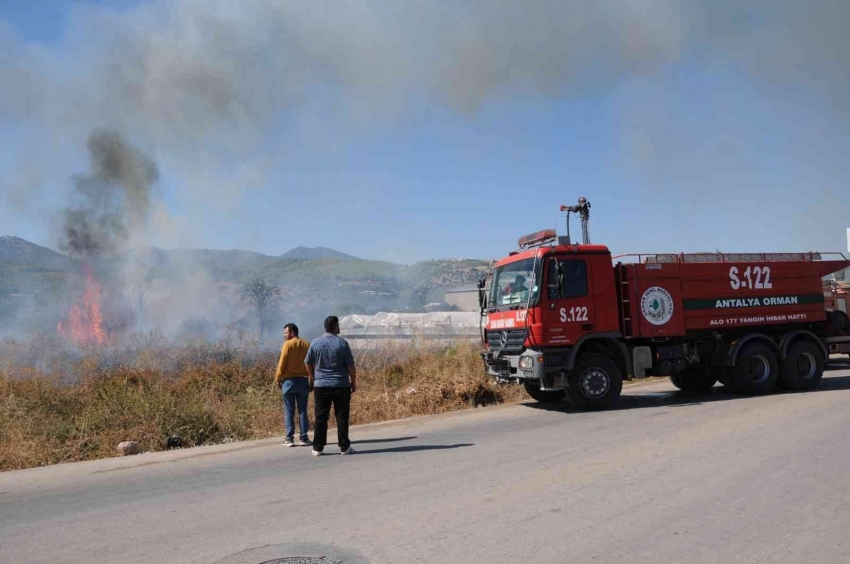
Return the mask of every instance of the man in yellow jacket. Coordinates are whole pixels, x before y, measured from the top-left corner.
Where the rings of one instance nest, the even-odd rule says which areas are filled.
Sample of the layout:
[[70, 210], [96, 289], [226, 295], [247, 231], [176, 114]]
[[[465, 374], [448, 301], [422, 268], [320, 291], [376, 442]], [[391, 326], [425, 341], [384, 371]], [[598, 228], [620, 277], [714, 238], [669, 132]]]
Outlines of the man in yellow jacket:
[[300, 441], [300, 446], [309, 446], [311, 443], [308, 436], [309, 425], [307, 413], [307, 407], [309, 391], [308, 375], [305, 363], [305, 359], [311, 343], [298, 337], [298, 327], [291, 322], [284, 326], [284, 341], [275, 375], [275, 383], [282, 391], [285, 419], [286, 437], [283, 446], [294, 447], [294, 412], [296, 405], [299, 413]]

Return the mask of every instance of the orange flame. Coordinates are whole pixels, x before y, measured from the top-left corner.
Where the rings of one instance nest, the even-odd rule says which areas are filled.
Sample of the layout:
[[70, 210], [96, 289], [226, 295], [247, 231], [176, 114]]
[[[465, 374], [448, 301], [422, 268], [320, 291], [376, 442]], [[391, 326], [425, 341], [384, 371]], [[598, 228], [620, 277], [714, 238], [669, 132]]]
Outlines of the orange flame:
[[93, 345], [102, 345], [106, 339], [102, 324], [102, 318], [100, 301], [101, 289], [99, 284], [87, 264], [84, 268], [85, 280], [85, 291], [81, 299], [71, 310], [64, 321], [60, 322], [57, 327], [58, 334], [80, 346]]

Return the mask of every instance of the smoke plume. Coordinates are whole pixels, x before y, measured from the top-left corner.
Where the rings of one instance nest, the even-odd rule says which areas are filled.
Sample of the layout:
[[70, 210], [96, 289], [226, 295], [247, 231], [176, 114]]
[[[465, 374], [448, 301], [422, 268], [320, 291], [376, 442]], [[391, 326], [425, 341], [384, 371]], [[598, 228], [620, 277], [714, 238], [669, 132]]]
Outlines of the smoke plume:
[[[402, 108], [406, 99], [440, 102], [462, 112], [473, 111], [487, 98], [504, 91], [531, 91], [554, 95], [608, 85], [631, 74], [646, 72], [677, 59], [688, 39], [690, 13], [685, 2], [640, 0], [626, 5], [610, 0], [595, 2], [540, 0], [518, 4], [507, 0], [476, 0], [459, 5], [408, 0], [391, 4], [373, 1], [329, 5], [251, 0], [240, 2], [181, 0], [144, 4], [124, 12], [92, 7], [78, 8], [60, 51], [53, 52], [31, 46], [5, 34], [10, 53], [27, 64], [0, 68], [14, 86], [3, 106], [20, 116], [36, 116], [66, 123], [107, 121], [141, 130], [156, 141], [179, 145], [218, 134], [209, 144], [234, 149], [233, 134], [240, 141], [257, 141], [292, 110], [321, 95], [325, 85], [340, 89], [327, 102], [354, 113], [381, 114]], [[65, 58], [86, 61], [85, 72], [70, 76], [51, 77], [50, 66]], [[65, 83], [61, 98], [33, 92], [58, 79]]]
[[159, 172], [153, 161], [140, 150], [127, 144], [118, 132], [98, 129], [89, 136], [88, 145], [91, 171], [89, 175], [77, 177], [74, 181], [75, 191], [73, 204], [62, 212], [62, 238], [59, 245], [62, 250], [74, 256], [110, 255], [122, 250], [132, 234], [141, 232], [145, 227], [150, 211], [152, 186], [158, 180]]
[[260, 175], [282, 150], [281, 143], [303, 142], [316, 119], [329, 124], [360, 123], [401, 114], [412, 104], [440, 104], [462, 114], [471, 114], [488, 100], [516, 94], [559, 97], [606, 92], [634, 78], [651, 74], [657, 83], [673, 81], [670, 74], [655, 74], [687, 58], [693, 67], [728, 66], [763, 82], [794, 88], [817, 97], [834, 110], [849, 111], [850, 41], [843, 25], [850, 17], [850, 4], [841, 0], [802, 3], [792, 0], [738, 2], [729, 0], [556, 1], [473, 0], [462, 3], [418, 1], [333, 3], [204, 0], [163, 0], [121, 10], [90, 6], [77, 7], [56, 47], [28, 43], [0, 24], [0, 46], [8, 56], [0, 64], [0, 118], [18, 123], [22, 118], [54, 135], [82, 136], [98, 125], [132, 133], [133, 138], [170, 156], [168, 167], [181, 177], [206, 185], [211, 178], [230, 176], [238, 161], [241, 176], [253, 177], [246, 163], [255, 163]]
[[[759, 203], [762, 217], [787, 217], [783, 208], [767, 212], [778, 181], [806, 193], [810, 216], [844, 225], [842, 194], [808, 186], [844, 186], [850, 175], [844, 163], [823, 150], [821, 131], [799, 123], [779, 125], [777, 135], [800, 135], [792, 155], [775, 155], [774, 164], [805, 161], [798, 178], [769, 174], [752, 163], [771, 147], [748, 150], [748, 132], [774, 124], [751, 122], [750, 109], [774, 104], [796, 110], [803, 103], [814, 113], [830, 115], [828, 127], [846, 136], [850, 114], [850, 3], [845, 0], [631, 0], [471, 0], [464, 2], [366, 0], [334, 3], [258, 0], [153, 0], [124, 10], [81, 4], [73, 9], [62, 34], [46, 45], [28, 41], [0, 21], [0, 124], [26, 140], [13, 145], [27, 169], [5, 198], [19, 209], [41, 215], [41, 209], [25, 200], [38, 190], [33, 183], [54, 184], [68, 177], [69, 150], [88, 139], [91, 173], [74, 181], [72, 203], [61, 214], [61, 248], [77, 256], [106, 255], [149, 244], [150, 221], [168, 221], [162, 202], [151, 195], [160, 173], [150, 158], [126, 140], [154, 151], [169, 187], [194, 206], [230, 206], [248, 185], [262, 186], [268, 170], [284, 169], [287, 146], [335, 141], [340, 130], [408, 116], [413, 108], [439, 107], [471, 120], [482, 107], [513, 97], [531, 105], [542, 99], [606, 96], [615, 107], [611, 135], [622, 139], [625, 155], [612, 155], [612, 166], [633, 162], [650, 187], [670, 183], [699, 194], [706, 203], [744, 200], [739, 216], [723, 215], [741, 224], [751, 221], [750, 209]], [[196, 303], [209, 308], [210, 281], [192, 265], [185, 269], [198, 279], [179, 276], [168, 287], [145, 287], [144, 268], [125, 267], [126, 289], [148, 292], [148, 310], [168, 312]], [[733, 97], [716, 78], [721, 74], [747, 84]], [[671, 222], [668, 209], [658, 205], [657, 224]], [[680, 75], [703, 80], [684, 88]], [[178, 228], [169, 244], [186, 241]]]
[[[754, 83], [769, 104], [791, 93], [837, 115], [836, 127], [846, 131], [850, 107], [850, 40], [844, 25], [850, 18], [850, 3], [844, 1], [734, 0], [528, 0], [472, 0], [460, 3], [413, 0], [334, 3], [252, 0], [158, 0], [121, 10], [83, 4], [73, 8], [63, 34], [51, 46], [28, 42], [0, 21], [0, 47], [6, 55], [0, 63], [0, 124], [28, 123], [28, 134], [45, 138], [50, 155], [101, 126], [128, 133], [143, 146], [156, 149], [161, 166], [198, 205], [226, 209], [250, 185], [262, 185], [265, 174], [285, 160], [287, 144], [328, 144], [339, 128], [401, 117], [413, 106], [440, 105], [467, 117], [487, 103], [518, 95], [533, 104], [535, 98], [608, 94], [649, 75], [657, 87], [624, 100], [619, 133], [628, 152], [684, 170], [693, 170], [693, 161], [677, 161], [677, 147], [699, 144], [706, 133], [686, 130], [672, 141], [662, 122], [675, 128], [691, 109], [683, 99], [663, 102], [658, 119], [641, 119], [641, 108], [676, 94], [677, 72], [721, 67]], [[720, 168], [707, 154], [694, 159], [702, 172]], [[746, 120], [736, 117], [724, 127], [733, 139]], [[48, 156], [41, 167], [55, 175], [56, 165]]]

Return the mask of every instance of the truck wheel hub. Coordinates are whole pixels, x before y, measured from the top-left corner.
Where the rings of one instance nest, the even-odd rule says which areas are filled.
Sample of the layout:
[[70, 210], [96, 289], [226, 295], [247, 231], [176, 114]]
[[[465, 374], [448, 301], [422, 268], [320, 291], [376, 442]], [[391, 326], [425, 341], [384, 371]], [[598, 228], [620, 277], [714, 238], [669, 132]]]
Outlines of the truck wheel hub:
[[813, 356], [809, 353], [801, 353], [796, 360], [796, 370], [799, 377], [804, 380], [808, 380], [814, 376], [816, 369], [816, 362]]
[[580, 378], [580, 386], [583, 394], [589, 398], [597, 398], [605, 395], [610, 387], [610, 378], [604, 370], [597, 368], [592, 368], [585, 371]]
[[762, 355], [755, 355], [750, 361], [748, 365], [748, 372], [751, 380], [756, 383], [762, 383], [768, 380], [771, 375], [771, 368], [770, 363], [766, 357]]

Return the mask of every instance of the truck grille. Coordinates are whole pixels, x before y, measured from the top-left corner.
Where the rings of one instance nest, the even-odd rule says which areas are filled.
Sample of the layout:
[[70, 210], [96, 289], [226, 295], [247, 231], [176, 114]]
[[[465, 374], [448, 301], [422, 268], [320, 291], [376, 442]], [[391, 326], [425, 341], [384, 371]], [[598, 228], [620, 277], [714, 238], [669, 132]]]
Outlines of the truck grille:
[[[495, 331], [487, 331], [487, 339], [488, 345], [491, 350], [500, 350], [506, 353], [522, 352], [524, 348], [524, 343], [527, 337], [527, 331], [524, 329], [515, 329], [517, 330]], [[507, 336], [505, 346], [502, 346], [502, 335], [504, 332]]]

